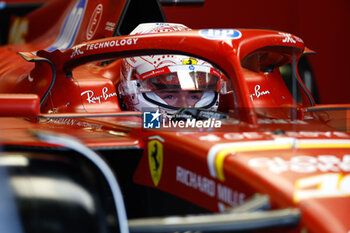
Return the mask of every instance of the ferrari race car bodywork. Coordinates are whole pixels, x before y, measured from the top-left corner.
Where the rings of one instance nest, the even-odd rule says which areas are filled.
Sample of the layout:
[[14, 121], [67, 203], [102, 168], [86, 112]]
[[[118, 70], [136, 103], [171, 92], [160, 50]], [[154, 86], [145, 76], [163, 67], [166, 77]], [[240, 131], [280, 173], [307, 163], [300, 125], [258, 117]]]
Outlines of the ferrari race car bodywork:
[[[55, 151], [65, 146], [48, 144], [34, 137], [27, 129], [71, 135], [107, 160], [119, 179], [124, 196], [128, 218], [134, 218], [207, 212], [225, 212], [244, 203], [255, 194], [268, 194], [271, 204], [270, 209], [293, 208], [298, 214], [286, 214], [293, 217], [295, 226], [282, 228], [283, 223], [275, 224], [282, 232], [350, 232], [350, 225], [347, 214], [350, 209], [350, 138], [348, 124], [349, 105], [317, 106], [298, 76], [296, 65], [299, 58], [310, 51], [299, 37], [284, 32], [246, 29], [209, 29], [140, 35], [113, 36], [108, 25], [114, 30], [118, 24], [118, 14], [111, 20], [110, 1], [80, 1], [71, 2], [72, 9], [81, 10], [82, 17], [78, 23], [90, 30], [73, 29], [70, 34], [66, 31], [72, 11], [68, 15], [56, 39], [50, 41], [54, 32], [48, 31], [49, 39], [41, 44], [42, 40], [39, 36], [30, 43], [0, 47], [0, 133], [0, 140], [5, 151]], [[219, 110], [228, 118], [218, 120], [213, 113], [199, 110], [198, 114], [210, 115], [201, 119], [194, 115], [186, 121], [159, 121], [161, 129], [148, 129], [145, 113], [123, 111], [116, 89], [120, 76], [121, 58], [156, 54], [183, 54], [205, 60], [220, 68], [235, 90], [221, 97]], [[293, 87], [290, 92], [282, 77], [283, 69], [289, 62]], [[120, 0], [113, 12], [121, 12], [126, 3]], [[99, 33], [111, 33], [105, 38], [94, 40]], [[259, 223], [250, 225], [251, 229], [262, 227]], [[297, 85], [300, 91], [298, 100], [296, 89]], [[172, 27], [166, 23], [160, 23], [167, 27]], [[72, 44], [68, 43], [71, 34]], [[52, 4], [47, 9], [58, 5]], [[196, 110], [184, 109], [190, 112]]]

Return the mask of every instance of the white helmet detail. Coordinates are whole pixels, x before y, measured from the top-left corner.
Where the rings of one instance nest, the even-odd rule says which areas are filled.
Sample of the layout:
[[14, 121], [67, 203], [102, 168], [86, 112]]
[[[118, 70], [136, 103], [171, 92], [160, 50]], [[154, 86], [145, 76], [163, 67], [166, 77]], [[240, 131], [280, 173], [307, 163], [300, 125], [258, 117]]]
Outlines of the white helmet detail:
[[[118, 88], [119, 93], [122, 98], [127, 110], [142, 111], [146, 109], [159, 109], [164, 113], [173, 113], [182, 107], [207, 108], [205, 109], [216, 111], [219, 103], [219, 93], [226, 93], [228, 86], [224, 74], [209, 63], [200, 59], [182, 55], [167, 54], [163, 55], [154, 55], [124, 58], [122, 62], [121, 75], [121, 82]], [[140, 24], [131, 34], [140, 34], [191, 30], [185, 26], [180, 24], [158, 23]]]
[[143, 24], [139, 24], [130, 34], [130, 35], [147, 34], [159, 33], [166, 32], [187, 31], [190, 31], [191, 29], [186, 26], [182, 24], [168, 23], [141, 23]]

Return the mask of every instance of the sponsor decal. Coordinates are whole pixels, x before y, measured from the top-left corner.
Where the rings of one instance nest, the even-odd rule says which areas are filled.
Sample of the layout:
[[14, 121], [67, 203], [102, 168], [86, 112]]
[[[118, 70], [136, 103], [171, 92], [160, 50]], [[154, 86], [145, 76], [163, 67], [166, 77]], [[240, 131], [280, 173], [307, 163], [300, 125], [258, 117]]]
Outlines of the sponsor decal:
[[214, 197], [216, 193], [215, 181], [206, 177], [201, 176], [189, 170], [183, 168], [177, 165], [176, 170], [176, 181], [181, 183], [187, 186], [200, 191], [201, 192], [211, 197]]
[[319, 155], [315, 157], [308, 155], [298, 155], [286, 160], [281, 157], [272, 157], [274, 158], [261, 157], [250, 159], [248, 163], [250, 167], [259, 168], [265, 168], [274, 173], [278, 174], [289, 171], [297, 173], [302, 173], [325, 172], [350, 172], [350, 155], [345, 155], [340, 159], [334, 155]]
[[153, 70], [142, 75], [136, 74], [136, 77], [142, 80], [147, 79], [154, 76], [160, 75], [162, 74], [171, 72], [168, 67], [163, 67], [165, 68], [156, 69], [158, 70]]
[[308, 122], [300, 120], [294, 119], [258, 119], [258, 124], [290, 124], [307, 125], [308, 123]]
[[111, 22], [107, 21], [106, 24], [105, 29], [106, 31], [110, 31], [113, 32], [115, 28], [116, 24], [113, 22]]
[[[226, 133], [221, 136], [211, 134], [203, 136], [200, 136], [199, 139], [205, 141], [221, 141], [222, 139], [233, 140], [255, 139], [264, 139], [267, 137], [276, 137], [276, 135], [272, 132], [238, 132], [236, 133]], [[302, 137], [309, 138], [341, 138], [345, 139], [350, 137], [349, 135], [343, 132], [333, 131], [320, 132], [314, 131], [316, 132], [310, 131], [302, 131], [298, 132], [292, 131], [285, 131], [285, 136], [289, 137], [304, 138]]]
[[[225, 143], [217, 144], [210, 148], [208, 152], [207, 157], [208, 168], [211, 176], [220, 180], [224, 182], [225, 178], [223, 168], [223, 164], [226, 157], [230, 155], [234, 154], [238, 152], [247, 152], [262, 151], [271, 150], [269, 151], [278, 150], [305, 149], [311, 149], [334, 148], [350, 148], [350, 140], [342, 139], [300, 139], [285, 137], [277, 138], [273, 140], [262, 140], [241, 142]], [[253, 162], [248, 162], [251, 167], [253, 163], [254, 164], [260, 164], [255, 161]], [[346, 170], [348, 165], [348, 157], [346, 157]], [[326, 165], [323, 169], [328, 169]], [[270, 169], [270, 162], [268, 167]], [[344, 169], [343, 165], [340, 166]], [[324, 156], [323, 160], [326, 158]]]
[[[154, 28], [153, 25], [155, 25], [152, 23], [150, 23], [146, 25], [145, 30], [143, 33], [151, 33], [168, 32], [186, 31], [187, 31], [191, 30], [185, 26], [181, 24], [177, 24], [161, 23], [155, 23], [155, 24], [158, 27]], [[134, 33], [137, 34], [142, 34], [142, 32], [137, 32], [139, 33]], [[149, 30], [150, 29], [152, 30]]]
[[163, 146], [162, 142], [164, 142], [164, 139], [161, 139], [163, 138], [156, 136], [155, 136], [148, 138], [151, 139], [148, 143], [148, 156], [150, 173], [152, 178], [152, 180], [155, 186], [158, 186], [159, 182], [161, 178], [163, 163]]
[[297, 42], [293, 39], [291, 34], [289, 33], [287, 33], [279, 32], [279, 34], [284, 36], [283, 40], [282, 41], [282, 42], [287, 43], [295, 43]]
[[350, 136], [347, 134], [343, 132], [335, 131], [316, 132], [312, 131], [304, 131], [296, 132], [292, 131], [294, 132], [287, 132], [287, 135], [293, 137], [312, 137], [317, 138], [322, 137], [331, 138], [335, 137], [340, 138], [349, 138]]
[[103, 87], [105, 88], [102, 88], [102, 95], [96, 96], [93, 90], [88, 90], [81, 93], [81, 97], [82, 96], [86, 95], [86, 99], [88, 102], [89, 103], [96, 103], [101, 104], [103, 100], [106, 101], [110, 98], [118, 95], [117, 94], [116, 92], [109, 93], [107, 87]]
[[236, 206], [244, 202], [245, 194], [237, 191], [235, 191], [228, 187], [219, 183], [217, 185], [217, 199], [230, 205], [231, 206]]
[[155, 23], [155, 25], [160, 26], [170, 26], [170, 24], [168, 23]]
[[242, 132], [240, 133], [225, 133], [223, 136], [225, 139], [232, 140], [253, 139], [257, 139], [264, 138], [264, 134], [265, 135], [271, 136], [273, 134], [270, 132]]
[[201, 36], [207, 39], [237, 39], [241, 38], [242, 35], [240, 31], [233, 29], [204, 29], [199, 31], [200, 36]]
[[216, 197], [220, 201], [225, 203], [231, 206], [236, 206], [243, 202], [245, 197], [245, 194], [234, 190], [220, 183], [216, 183], [215, 180], [200, 175], [194, 172], [184, 168], [180, 166], [176, 166], [176, 181], [186, 186], [199, 191], [200, 192], [205, 194], [210, 197]]
[[260, 85], [256, 85], [254, 88], [254, 93], [250, 95], [252, 101], [254, 101], [254, 97], [259, 98], [264, 95], [266, 95], [270, 94], [270, 91], [266, 90], [264, 91], [260, 91], [261, 87]]
[[[322, 132], [312, 131], [302, 131], [298, 132], [292, 131], [287, 131], [286, 130], [285, 135], [289, 137], [295, 137], [299, 138], [300, 137], [319, 138], [321, 137], [330, 138], [336, 137], [337, 138], [349, 138], [350, 136], [347, 134], [343, 132], [333, 131], [335, 132], [329, 131]], [[253, 139], [262, 139], [266, 137], [267, 136], [275, 136], [273, 132], [241, 132], [239, 133], [226, 133], [222, 136], [228, 140], [234, 140]]]
[[298, 202], [309, 199], [322, 198], [329, 198], [346, 197], [350, 197], [350, 174], [344, 176], [342, 173], [328, 173], [330, 174], [325, 174], [303, 178], [297, 180], [295, 184], [294, 198], [294, 202]]
[[220, 141], [221, 139], [221, 138], [213, 134], [207, 134], [209, 135], [201, 136], [200, 135], [199, 140], [206, 141]]
[[85, 44], [81, 44], [83, 45], [78, 45], [73, 47], [73, 49], [72, 47], [73, 51], [70, 57], [71, 58], [75, 57], [76, 56], [84, 54], [84, 52], [80, 50], [84, 45], [85, 47]]
[[48, 123], [52, 123], [61, 125], [76, 126], [87, 128], [96, 129], [101, 129], [103, 125], [90, 123], [89, 122], [81, 121], [75, 119], [67, 118], [59, 118], [57, 119], [50, 119], [49, 118]]
[[64, 22], [63, 26], [57, 39], [53, 45], [46, 49], [46, 50], [50, 52], [55, 50], [57, 49], [64, 50], [70, 48], [73, 44], [76, 38], [78, 30], [79, 30], [84, 13], [86, 5], [87, 0], [79, 0], [69, 13]]
[[91, 44], [87, 44], [86, 46], [86, 50], [93, 50], [105, 48], [119, 47], [120, 46], [134, 45], [137, 43], [138, 39], [139, 38], [135, 38], [131, 39], [132, 38], [128, 39], [115, 40], [111, 41], [101, 42]]
[[94, 35], [98, 27], [102, 17], [103, 10], [103, 6], [102, 4], [98, 4], [94, 10], [93, 14], [92, 14], [91, 18], [87, 27], [86, 36], [87, 40], [90, 40]]

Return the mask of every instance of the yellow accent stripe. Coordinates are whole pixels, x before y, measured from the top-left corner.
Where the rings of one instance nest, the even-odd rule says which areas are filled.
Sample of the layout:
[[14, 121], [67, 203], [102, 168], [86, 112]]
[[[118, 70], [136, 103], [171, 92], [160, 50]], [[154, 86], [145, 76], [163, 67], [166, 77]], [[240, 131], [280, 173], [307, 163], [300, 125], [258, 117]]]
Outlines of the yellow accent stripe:
[[350, 148], [350, 144], [302, 144], [297, 146], [299, 148], [305, 148], [303, 149], [308, 148]]

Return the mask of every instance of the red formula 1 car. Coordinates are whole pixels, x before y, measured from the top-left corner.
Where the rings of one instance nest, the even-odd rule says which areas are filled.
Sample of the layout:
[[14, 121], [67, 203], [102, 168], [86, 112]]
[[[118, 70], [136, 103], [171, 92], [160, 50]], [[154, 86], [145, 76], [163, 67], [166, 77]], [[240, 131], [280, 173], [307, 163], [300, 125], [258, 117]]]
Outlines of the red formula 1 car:
[[[3, 146], [4, 156], [24, 154], [28, 157], [60, 162], [72, 159], [72, 154], [83, 151], [60, 142], [61, 135], [69, 135], [79, 140], [80, 144], [99, 154], [111, 167], [117, 175], [123, 193], [130, 230], [135, 232], [204, 231], [239, 231], [248, 230], [286, 232], [350, 232], [350, 225], [347, 214], [350, 209], [350, 160], [349, 105], [317, 106], [299, 77], [297, 63], [302, 56], [311, 52], [299, 37], [285, 32], [247, 29], [221, 29], [179, 30], [186, 27], [163, 22], [150, 24], [159, 29], [156, 33], [129, 33], [142, 21], [154, 21], [153, 17], [136, 17], [133, 11], [138, 7], [151, 7], [158, 21], [165, 21], [157, 0], [141, 6], [135, 1], [78, 1], [54, 1], [14, 22], [29, 30], [23, 34], [19, 33], [27, 43], [2, 46], [0, 56], [0, 140]], [[131, 59], [150, 57], [151, 65], [156, 64], [164, 56], [181, 57], [181, 66], [167, 66], [137, 76], [139, 81], [129, 80], [127, 87], [147, 84], [142, 95], [145, 99], [152, 90], [151, 81], [166, 73], [177, 73], [177, 81], [189, 86], [193, 72], [209, 74], [199, 81], [197, 87], [204, 86], [215, 92], [215, 109], [206, 106], [178, 108], [169, 115], [156, 109], [137, 109], [144, 112], [125, 110], [125, 105], [141, 101], [136, 94], [123, 99], [122, 78], [126, 59]], [[50, 20], [40, 28], [34, 29], [35, 22], [51, 19], [50, 13], [57, 19], [53, 24]], [[168, 218], [163, 216], [196, 214], [207, 213], [201, 216]], [[48, 141], [49, 135], [58, 135], [54, 141]], [[166, 83], [174, 85], [173, 79], [165, 79]], [[165, 82], [158, 82], [158, 87], [163, 87]], [[63, 156], [53, 159], [50, 155]], [[78, 165], [74, 169], [85, 170]], [[107, 189], [102, 184], [99, 190]]]

